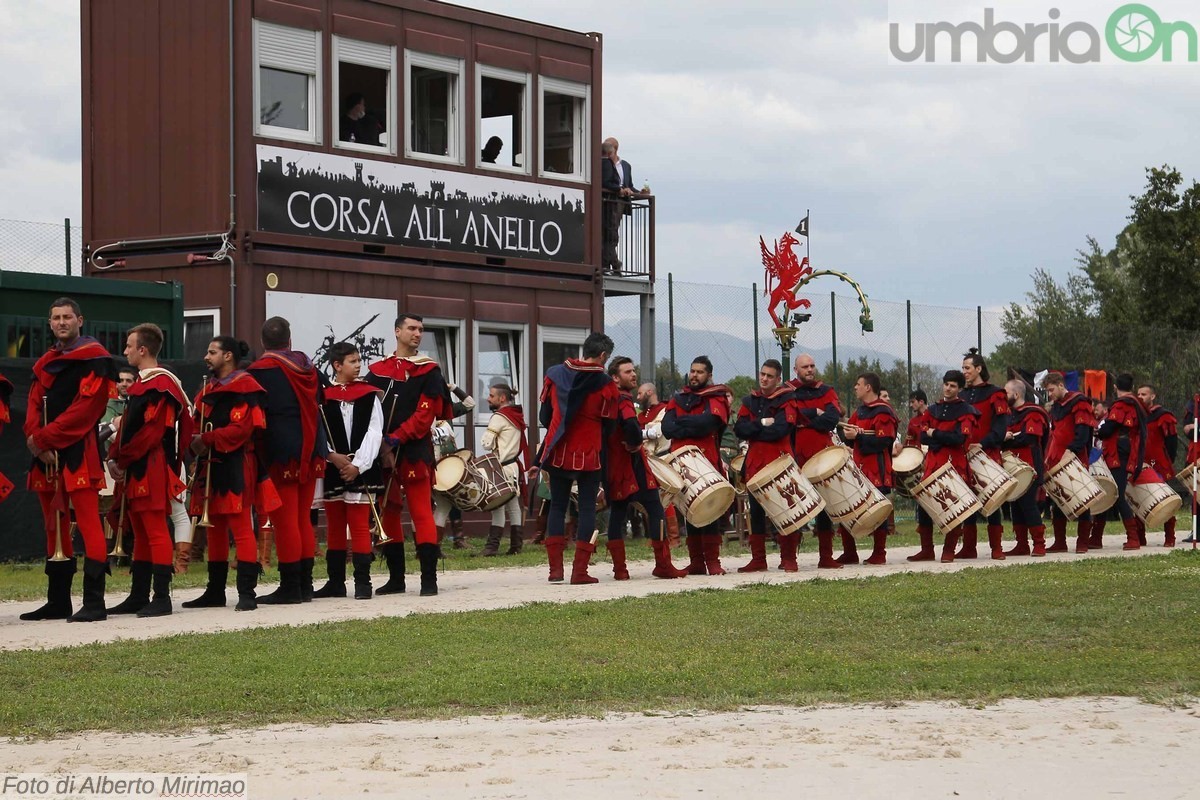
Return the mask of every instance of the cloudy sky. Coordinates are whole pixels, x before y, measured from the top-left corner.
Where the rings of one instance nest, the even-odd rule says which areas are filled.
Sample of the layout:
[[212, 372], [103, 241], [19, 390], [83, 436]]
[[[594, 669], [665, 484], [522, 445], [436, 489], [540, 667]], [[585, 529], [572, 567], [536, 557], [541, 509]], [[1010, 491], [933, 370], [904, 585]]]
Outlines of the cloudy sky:
[[[604, 130], [621, 139], [621, 152], [633, 165], [636, 184], [648, 181], [658, 197], [658, 268], [684, 280], [740, 285], [763, 280], [756, 239], [790, 230], [811, 207], [814, 265], [851, 272], [875, 298], [991, 308], [1022, 298], [1037, 267], [1065, 276], [1089, 234], [1109, 247], [1128, 215], [1128, 196], [1141, 190], [1146, 165], [1172, 164], [1190, 179], [1200, 175], [1200, 150], [1195, 144], [1200, 65], [916, 66], [889, 64], [886, 2], [784, 2], [481, 0], [474, 7], [604, 35]], [[79, 0], [0, 0], [0, 184], [0, 218], [57, 221], [80, 216]], [[1064, 21], [1093, 11], [1094, 3], [1060, 2]], [[981, 19], [982, 0], [963, 4], [957, 21]]]

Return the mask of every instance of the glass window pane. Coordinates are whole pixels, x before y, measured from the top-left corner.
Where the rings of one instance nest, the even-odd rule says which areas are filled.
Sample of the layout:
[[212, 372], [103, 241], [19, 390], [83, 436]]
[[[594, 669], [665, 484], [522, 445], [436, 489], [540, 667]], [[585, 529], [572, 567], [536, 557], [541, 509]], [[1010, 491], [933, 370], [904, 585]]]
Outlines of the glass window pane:
[[506, 332], [490, 332], [480, 331], [479, 336], [479, 351], [477, 357], [477, 390], [474, 396], [479, 400], [487, 397], [490, 387], [499, 383], [504, 383], [516, 388], [514, 366], [512, 362], [512, 348], [513, 334]]
[[542, 367], [545, 372], [555, 365], [563, 362], [569, 358], [580, 358], [582, 346], [578, 344], [567, 344], [555, 342], [543, 341]]
[[267, 67], [260, 67], [260, 124], [305, 131], [310, 130], [309, 85], [310, 76], [303, 74]]
[[455, 123], [453, 117], [453, 96], [456, 89], [457, 75], [432, 68], [413, 66], [411, 70], [411, 113], [412, 127], [410, 148], [416, 152], [445, 156], [451, 156], [450, 147], [451, 132]]
[[184, 359], [191, 361], [202, 360], [215, 334], [213, 317], [209, 316], [185, 317], [184, 324]]
[[525, 102], [525, 84], [487, 76], [482, 76], [481, 83], [480, 111], [481, 115], [480, 125], [481, 162], [511, 167], [520, 167], [524, 166], [523, 141], [523, 130]]
[[340, 61], [338, 72], [340, 106], [339, 141], [365, 145], [386, 147], [388, 143], [387, 132], [389, 86], [389, 70]]
[[575, 174], [579, 172], [579, 162], [576, 150], [578, 120], [583, 99], [548, 91], [544, 95], [544, 139], [543, 170], [548, 173]]
[[451, 331], [443, 328], [426, 328], [424, 337], [422, 341], [423, 347], [423, 352], [439, 364], [445, 379], [449, 382], [456, 383], [454, 371], [453, 355], [450, 344], [453, 340]]

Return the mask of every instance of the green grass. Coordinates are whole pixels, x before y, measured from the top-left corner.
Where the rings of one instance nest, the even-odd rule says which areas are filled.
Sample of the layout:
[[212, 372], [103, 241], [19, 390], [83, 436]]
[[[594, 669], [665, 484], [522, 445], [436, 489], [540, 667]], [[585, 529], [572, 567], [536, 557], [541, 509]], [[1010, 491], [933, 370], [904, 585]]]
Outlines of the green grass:
[[537, 604], [515, 609], [321, 624], [0, 654], [0, 735], [51, 736], [88, 730], [169, 731], [189, 728], [515, 713], [542, 715], [689, 709], [726, 710], [759, 703], [805, 705], [821, 702], [888, 702], [931, 699], [984, 703], [1011, 696], [1131, 695], [1156, 702], [1185, 701], [1200, 695], [1196, 656], [1200, 649], [1200, 615], [1196, 602], [1200, 556], [1179, 551], [1164, 556], [1021, 565], [1005, 569], [915, 574], [695, 592], [593, 603]]

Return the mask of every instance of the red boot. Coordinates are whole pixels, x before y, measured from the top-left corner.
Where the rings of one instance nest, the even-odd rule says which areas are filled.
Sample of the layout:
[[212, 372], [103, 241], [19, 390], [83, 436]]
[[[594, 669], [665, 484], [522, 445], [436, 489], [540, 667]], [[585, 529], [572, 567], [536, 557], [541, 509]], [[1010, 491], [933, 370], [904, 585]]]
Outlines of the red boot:
[[1176, 519], [1172, 517], [1165, 521], [1164, 528], [1165, 534], [1164, 547], [1169, 548], [1175, 547], [1176, 543]]
[[970, 524], [965, 524], [960, 527], [961, 534], [961, 548], [953, 555], [953, 559], [977, 559], [978, 531], [976, 524], [972, 523]]
[[1063, 553], [1068, 552], [1068, 547], [1066, 541], [1066, 528], [1067, 522], [1065, 517], [1055, 516], [1052, 521], [1053, 535], [1053, 541], [1050, 547], [1046, 548], [1046, 553]]
[[1039, 525], [1029, 529], [1033, 544], [1030, 555], [1034, 557], [1044, 557], [1047, 551], [1045, 541], [1045, 529], [1044, 525]]
[[817, 565], [819, 569], [840, 569], [844, 566], [833, 558], [833, 531], [816, 531], [816, 537], [818, 541], [819, 560]]
[[993, 525], [989, 524], [987, 527], [988, 540], [992, 560], [1005, 560], [1005, 554], [1002, 547], [1003, 529], [1002, 525]]
[[932, 528], [930, 526], [918, 525], [917, 529], [920, 541], [920, 549], [918, 553], [908, 556], [906, 560], [912, 562], [932, 561], [936, 559], [936, 554], [934, 548]]
[[687, 547], [690, 559], [688, 570], [689, 575], [705, 575], [707, 573], [704, 561], [704, 550], [702, 537], [698, 534], [690, 534], [686, 536]]
[[672, 563], [669, 543], [664, 540], [651, 540], [651, 546], [655, 556], [655, 565], [652, 575], [657, 578], [670, 579], [686, 577], [689, 573], [686, 569], [676, 568]]
[[780, 550], [780, 562], [779, 569], [786, 572], [798, 572], [797, 551], [800, 533], [793, 533], [788, 535], [782, 535], [778, 537], [778, 542]]
[[703, 537], [703, 555], [706, 571], [708, 575], [717, 576], [727, 574], [720, 563], [720, 547], [722, 539], [722, 534], [705, 534]]
[[1102, 544], [1103, 536], [1107, 515], [1107, 513], [1098, 519], [1094, 518], [1092, 524], [1089, 535], [1088, 546], [1089, 550], [1094, 549], [1102, 549]]
[[1141, 546], [1147, 546], [1146, 529], [1144, 521], [1140, 517], [1135, 517], [1135, 521], [1137, 525], [1138, 535], [1138, 541]]
[[944, 544], [940, 560], [943, 563], [953, 563], [956, 557], [954, 548], [958, 543], [962, 526], [960, 526], [945, 535]]
[[595, 550], [595, 545], [586, 541], [576, 541], [570, 584], [574, 585], [599, 583], [598, 579], [589, 575], [588, 570], [591, 555]]
[[837, 562], [844, 565], [851, 564], [857, 564], [860, 562], [854, 537], [843, 528], [840, 528], [840, 535], [843, 546], [843, 553], [836, 558]]
[[624, 539], [618, 540], [608, 540], [607, 547], [611, 560], [612, 560], [614, 579], [618, 581], [623, 581], [631, 579], [627, 568], [626, 559], [626, 549]]
[[1137, 528], [1136, 520], [1132, 518], [1123, 521], [1127, 537], [1127, 541], [1123, 545], [1123, 550], [1139, 550], [1141, 546]]
[[1077, 534], [1075, 552], [1077, 554], [1087, 554], [1089, 547], [1089, 536], [1092, 522], [1081, 520], [1077, 524]]
[[1024, 525], [1020, 525], [1014, 524], [1013, 529], [1016, 542], [1013, 548], [1005, 552], [1005, 556], [1027, 556], [1031, 554], [1028, 538], [1028, 527]]
[[757, 534], [751, 533], [748, 537], [749, 545], [751, 553], [751, 560], [745, 565], [737, 569], [737, 573], [748, 573], [766, 571], [769, 569], [766, 559], [766, 536], [763, 534]]
[[888, 533], [886, 525], [872, 534], [873, 542], [873, 547], [871, 555], [865, 559], [864, 563], [872, 565], [882, 565], [886, 564], [886, 540]]
[[549, 582], [560, 582], [564, 580], [563, 556], [566, 545], [565, 537], [559, 536], [549, 536], [544, 540], [549, 566]]

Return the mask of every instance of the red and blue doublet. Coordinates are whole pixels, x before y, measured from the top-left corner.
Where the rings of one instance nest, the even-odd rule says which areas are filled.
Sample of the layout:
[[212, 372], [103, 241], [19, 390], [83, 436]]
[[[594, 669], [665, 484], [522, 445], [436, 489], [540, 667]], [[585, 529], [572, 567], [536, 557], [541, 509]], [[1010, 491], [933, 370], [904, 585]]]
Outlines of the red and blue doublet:
[[1145, 460], [1165, 481], [1175, 477], [1174, 461], [1178, 446], [1177, 420], [1174, 414], [1160, 405], [1152, 407], [1146, 414]]
[[247, 371], [237, 370], [222, 379], [212, 379], [205, 384], [195, 399], [194, 423], [196, 432], [210, 451], [197, 462], [197, 488], [190, 497], [190, 513], [196, 517], [202, 513], [205, 497], [200, 488], [205, 475], [210, 474], [208, 505], [210, 515], [238, 515], [253, 506], [259, 481], [258, 466], [253, 438], [268, 427], [262, 405], [266, 398], [266, 390]]
[[1140, 402], [1132, 394], [1117, 398], [1112, 404], [1107, 415], [1097, 431], [1097, 437], [1101, 440], [1105, 462], [1111, 470], [1122, 470], [1131, 477], [1138, 475], [1145, 460], [1146, 424], [1146, 413]]
[[1041, 485], [1046, 467], [1045, 454], [1049, 445], [1052, 425], [1050, 415], [1037, 403], [1027, 402], [1013, 411], [1009, 418], [1008, 430], [1014, 436], [1006, 441], [1005, 448], [1034, 469], [1037, 478], [1032, 485], [1031, 490]]
[[921, 435], [921, 442], [929, 447], [925, 460], [924, 478], [927, 478], [946, 463], [950, 463], [963, 480], [969, 482], [969, 470], [967, 462], [967, 447], [980, 413], [974, 407], [958, 397], [952, 401], [942, 401], [929, 406], [927, 412], [930, 422], [929, 426]]
[[1052, 405], [1049, 414], [1052, 426], [1050, 439], [1046, 449], [1045, 466], [1048, 471], [1057, 465], [1068, 451], [1074, 453], [1085, 466], [1089, 463], [1088, 451], [1096, 424], [1090, 400], [1078, 392], [1069, 392], [1066, 396]]
[[926, 410], [910, 418], [907, 424], [904, 441], [903, 443], [905, 447], [920, 447], [921, 441], [920, 436], [930, 425], [931, 419], [926, 408]]
[[658, 490], [658, 483], [650, 470], [642, 443], [641, 428], [631, 392], [618, 391], [616, 424], [608, 435], [606, 442], [606, 495], [610, 501], [623, 501], [644, 490]]
[[866, 477], [878, 488], [889, 489], [894, 486], [892, 466], [892, 447], [897, 434], [898, 420], [891, 405], [881, 399], [861, 406], [849, 417], [848, 423], [863, 430], [853, 441], [853, 458]]
[[1007, 430], [1008, 404], [1004, 388], [988, 383], [965, 387], [959, 395], [960, 399], [974, 407], [979, 413], [968, 444], [979, 444], [987, 455], [999, 464], [1002, 458], [1001, 450]]
[[574, 359], [570, 359], [547, 370], [540, 398], [541, 406], [539, 417], [547, 432], [537, 458], [539, 467], [572, 472], [590, 472], [602, 469], [601, 454], [604, 440], [603, 427], [605, 420], [616, 420], [620, 393], [602, 365]]
[[730, 408], [727, 386], [720, 384], [693, 389], [689, 385], [676, 392], [669, 403], [662, 424], [663, 433], [671, 442], [671, 451], [675, 452], [689, 445], [698, 447], [714, 467], [724, 476], [725, 472], [719, 449], [722, 434], [729, 420]]
[[793, 389], [793, 398], [796, 414], [796, 421], [793, 448], [797, 464], [802, 465], [817, 453], [833, 444], [832, 433], [841, 419], [842, 411], [836, 392], [832, 387], [819, 381], [810, 386], [793, 379], [789, 384]]
[[[740, 439], [749, 442], [742, 470], [744, 480], [748, 481], [760, 470], [782, 455], [792, 453], [791, 438], [796, 420], [795, 409], [792, 402], [792, 386], [784, 384], [768, 395], [756, 390], [742, 399], [734, 427], [735, 435]], [[764, 419], [773, 420], [768, 426], [761, 423]]]

